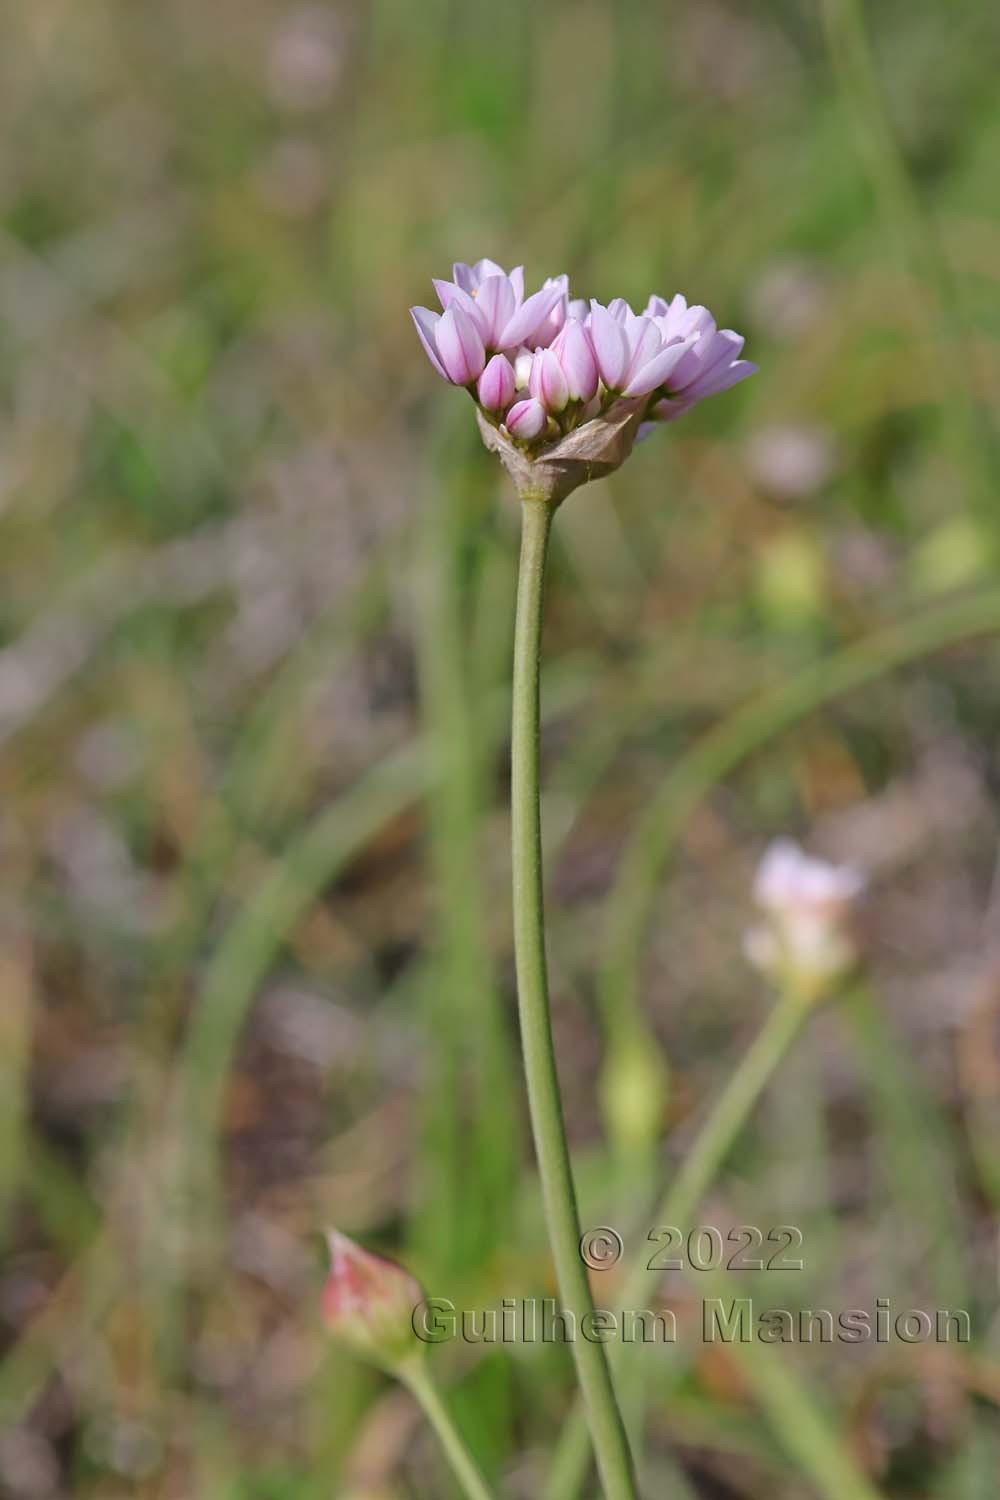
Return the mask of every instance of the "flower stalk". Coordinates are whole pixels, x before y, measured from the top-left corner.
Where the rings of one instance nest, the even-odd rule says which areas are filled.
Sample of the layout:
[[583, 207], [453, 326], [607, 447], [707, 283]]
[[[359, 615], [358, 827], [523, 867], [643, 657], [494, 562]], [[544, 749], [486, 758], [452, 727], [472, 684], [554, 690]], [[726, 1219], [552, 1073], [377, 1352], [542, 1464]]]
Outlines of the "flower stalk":
[[[511, 776], [513, 905], [518, 998], [522, 1047], [530, 1112], [548, 1230], [561, 1301], [579, 1322], [595, 1311], [587, 1273], [579, 1253], [580, 1228], [560, 1095], [550, 1018], [544, 922], [539, 773], [540, 652], [545, 563], [555, 504], [522, 491], [522, 537], [518, 586], [513, 675]], [[638, 1495], [630, 1452], [603, 1344], [580, 1339], [571, 1345], [606, 1500], [635, 1500]]]
[[[508, 272], [491, 259], [454, 264], [452, 281], [434, 281], [443, 312], [410, 308], [418, 336], [437, 375], [473, 396], [482, 441], [504, 464], [522, 503], [522, 535], [514, 656], [512, 739], [512, 867], [517, 987], [526, 1084], [549, 1239], [562, 1303], [577, 1321], [594, 1317], [594, 1304], [579, 1248], [580, 1232], [550, 1021], [545, 947], [539, 792], [539, 679], [544, 570], [552, 518], [558, 505], [579, 486], [614, 473], [653, 425], [674, 420], [706, 397], [725, 391], [753, 374], [757, 366], [741, 357], [744, 339], [732, 330], [719, 329], [708, 309], [676, 294], [669, 300], [653, 294], [640, 314], [620, 297], [605, 305], [571, 297], [566, 276], [549, 277], [538, 291], [525, 298], [523, 266]], [[605, 1500], [637, 1500], [636, 1478], [603, 1344], [585, 1339], [571, 1346]]]
[[[791, 840], [780, 840], [769, 847], [758, 867], [753, 892], [769, 926], [751, 929], [748, 957], [771, 977], [777, 987], [777, 1002], [716, 1100], [651, 1219], [658, 1224], [688, 1224], [725, 1163], [771, 1080], [775, 1077], [809, 1019], [845, 979], [857, 956], [850, 938], [849, 916], [866, 883], [861, 872], [850, 866], [839, 867], [808, 856]], [[544, 1500], [577, 1500], [586, 1475], [589, 1447], [584, 1412], [578, 1402], [565, 1425], [555, 1452]], [[646, 1272], [640, 1260], [629, 1272], [620, 1291], [623, 1305], [630, 1306], [644, 1297]], [[613, 1348], [612, 1363], [621, 1359], [621, 1345]]]
[[411, 1391], [436, 1435], [467, 1500], [492, 1500], [489, 1488], [459, 1432], [427, 1367], [424, 1345], [417, 1341], [413, 1326], [413, 1310], [424, 1301], [424, 1290], [412, 1275], [397, 1263], [367, 1250], [335, 1229], [327, 1233], [331, 1266], [324, 1285], [321, 1305], [324, 1325], [334, 1342], [394, 1377]]
[[425, 1361], [414, 1361], [400, 1370], [399, 1376], [419, 1404], [428, 1423], [434, 1431], [457, 1482], [467, 1500], [493, 1500], [493, 1495], [452, 1418], [451, 1414], [430, 1374]]

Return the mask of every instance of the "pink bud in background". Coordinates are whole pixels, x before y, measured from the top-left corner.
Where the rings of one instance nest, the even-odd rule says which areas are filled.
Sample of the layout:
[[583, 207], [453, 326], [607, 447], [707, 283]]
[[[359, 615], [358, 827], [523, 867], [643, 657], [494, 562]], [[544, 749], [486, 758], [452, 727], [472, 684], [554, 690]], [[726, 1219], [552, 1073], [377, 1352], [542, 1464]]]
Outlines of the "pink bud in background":
[[566, 378], [570, 400], [588, 402], [596, 393], [599, 379], [597, 365], [590, 340], [580, 322], [570, 318], [552, 346], [553, 352], [557, 355]]
[[514, 369], [506, 355], [496, 354], [489, 360], [478, 381], [478, 397], [483, 409], [496, 413], [506, 410], [514, 398], [516, 386]]
[[412, 1320], [414, 1310], [424, 1299], [424, 1292], [417, 1280], [395, 1262], [367, 1251], [343, 1234], [331, 1229], [327, 1235], [331, 1264], [322, 1295], [322, 1315], [326, 1329], [335, 1340], [356, 1354], [390, 1370], [395, 1370], [421, 1353], [423, 1347], [413, 1331]]
[[544, 405], [548, 412], [557, 413], [564, 410], [570, 399], [570, 393], [566, 377], [559, 359], [553, 349], [541, 349], [536, 351], [532, 364], [529, 385], [530, 394]]
[[805, 999], [816, 999], [851, 968], [858, 956], [850, 925], [852, 910], [865, 888], [865, 877], [852, 865], [838, 866], [807, 855], [794, 841], [783, 839], [771, 843], [759, 863], [752, 893], [766, 920], [747, 934], [745, 949], [751, 962], [781, 984], [790, 987]]
[[517, 402], [509, 411], [505, 420], [505, 425], [511, 436], [520, 441], [530, 442], [544, 432], [548, 423], [548, 416], [545, 408], [539, 400], [532, 398]]

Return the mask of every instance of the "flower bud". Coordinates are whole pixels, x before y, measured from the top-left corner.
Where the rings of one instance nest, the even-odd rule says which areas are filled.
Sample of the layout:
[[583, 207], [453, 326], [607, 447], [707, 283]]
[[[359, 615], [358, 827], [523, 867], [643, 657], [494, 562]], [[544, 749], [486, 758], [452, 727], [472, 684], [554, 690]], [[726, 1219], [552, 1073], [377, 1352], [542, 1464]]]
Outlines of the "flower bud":
[[322, 1295], [322, 1320], [333, 1339], [361, 1357], [393, 1372], [420, 1354], [422, 1347], [412, 1328], [413, 1311], [424, 1299], [424, 1292], [417, 1280], [395, 1262], [367, 1251], [339, 1231], [331, 1230], [326, 1234], [332, 1261]]
[[515, 371], [508, 358], [501, 354], [496, 354], [489, 361], [479, 378], [477, 391], [480, 404], [486, 410], [496, 413], [504, 411], [514, 399], [515, 391]]
[[553, 346], [553, 352], [557, 355], [565, 375], [570, 399], [576, 401], [589, 402], [598, 390], [598, 370], [591, 343], [581, 324], [577, 321], [568, 321]]
[[534, 398], [542, 403], [548, 413], [557, 413], [564, 410], [570, 398], [569, 387], [559, 357], [550, 349], [536, 350], [529, 380], [529, 391]]
[[504, 424], [511, 436], [519, 441], [530, 442], [543, 433], [547, 427], [548, 417], [545, 408], [539, 400], [532, 398], [516, 402], [507, 414]]
[[533, 356], [529, 350], [521, 349], [517, 355], [514, 364], [516, 388], [521, 391], [528, 388], [533, 362]]
[[466, 386], [477, 379], [485, 366], [485, 350], [480, 332], [472, 318], [458, 305], [450, 305], [441, 316], [435, 331], [435, 339], [438, 356], [448, 379], [456, 385]]
[[569, 282], [567, 274], [561, 274], [555, 277], [547, 278], [543, 284], [543, 290], [550, 291], [555, 288], [560, 294], [559, 298], [548, 317], [539, 325], [535, 335], [535, 342], [542, 347], [549, 347], [564, 326], [567, 317]]
[[590, 329], [590, 338], [600, 377], [609, 391], [619, 391], [624, 383], [630, 353], [628, 340], [622, 322], [608, 309], [593, 301], [591, 310]]
[[612, 1143], [624, 1158], [634, 1160], [654, 1150], [663, 1128], [669, 1092], [669, 1074], [656, 1040], [644, 1029], [635, 1028], [613, 1041], [600, 1078], [599, 1090], [602, 1109]]

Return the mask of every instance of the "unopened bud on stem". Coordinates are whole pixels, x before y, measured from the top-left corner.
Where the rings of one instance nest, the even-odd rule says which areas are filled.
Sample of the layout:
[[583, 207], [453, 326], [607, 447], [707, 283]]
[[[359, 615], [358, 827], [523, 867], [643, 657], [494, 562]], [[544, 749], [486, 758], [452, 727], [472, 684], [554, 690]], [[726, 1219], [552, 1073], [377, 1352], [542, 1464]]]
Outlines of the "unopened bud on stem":
[[322, 1297], [323, 1323], [334, 1340], [358, 1355], [395, 1373], [420, 1356], [423, 1346], [415, 1336], [412, 1325], [413, 1309], [425, 1299], [420, 1283], [397, 1263], [367, 1251], [337, 1230], [327, 1232], [331, 1263]]

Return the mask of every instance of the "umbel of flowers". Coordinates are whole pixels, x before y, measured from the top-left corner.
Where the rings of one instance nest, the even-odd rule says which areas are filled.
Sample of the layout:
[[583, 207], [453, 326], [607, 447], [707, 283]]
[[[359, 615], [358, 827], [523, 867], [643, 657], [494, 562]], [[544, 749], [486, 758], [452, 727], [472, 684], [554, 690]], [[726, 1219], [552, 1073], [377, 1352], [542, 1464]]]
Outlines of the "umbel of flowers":
[[606, 305], [570, 298], [567, 276], [552, 278], [526, 299], [522, 267], [507, 273], [491, 259], [455, 264], [451, 281], [435, 280], [441, 314], [419, 306], [410, 310], [425, 351], [439, 376], [473, 395], [485, 445], [499, 454], [522, 496], [559, 501], [581, 484], [614, 471], [628, 455], [635, 440], [656, 423], [674, 420], [704, 398], [731, 388], [758, 368], [741, 357], [744, 339], [730, 329], [719, 329], [708, 310], [678, 294], [669, 300], [653, 294], [640, 314], [620, 297]]

